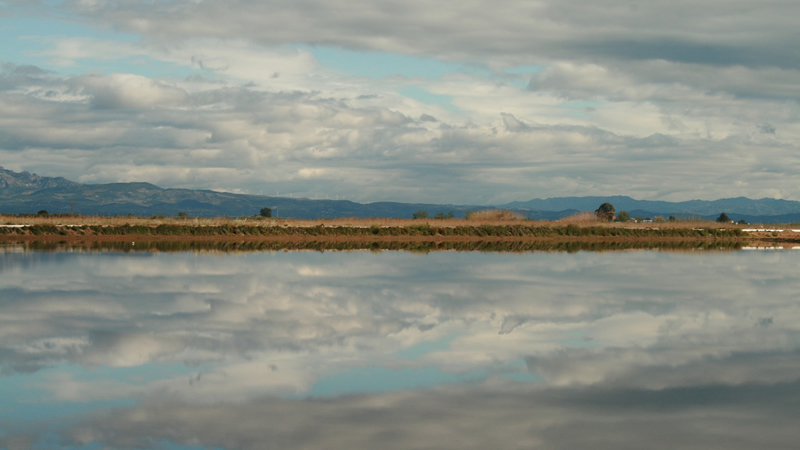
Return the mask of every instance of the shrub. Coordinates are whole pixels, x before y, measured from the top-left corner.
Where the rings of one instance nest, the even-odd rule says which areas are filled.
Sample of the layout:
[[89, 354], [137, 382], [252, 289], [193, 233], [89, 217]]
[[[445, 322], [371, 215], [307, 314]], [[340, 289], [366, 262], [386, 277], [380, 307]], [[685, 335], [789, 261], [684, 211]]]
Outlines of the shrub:
[[613, 205], [607, 202], [601, 204], [599, 208], [595, 210], [595, 214], [600, 220], [607, 221], [613, 221], [614, 217], [616, 211]]
[[427, 212], [428, 211], [420, 210], [414, 213], [413, 212], [412, 218], [415, 219], [427, 219], [429, 216]]

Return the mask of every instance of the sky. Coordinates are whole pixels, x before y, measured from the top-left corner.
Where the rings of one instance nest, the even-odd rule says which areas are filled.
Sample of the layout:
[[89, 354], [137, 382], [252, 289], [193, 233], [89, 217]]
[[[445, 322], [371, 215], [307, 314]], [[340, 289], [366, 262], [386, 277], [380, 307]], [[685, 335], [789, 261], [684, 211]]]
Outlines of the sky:
[[800, 199], [800, 39], [800, 3], [794, 0], [598, 1], [553, 0], [531, 1], [310, 0], [298, 1], [204, 0], [0, 0], [0, 167], [89, 183], [146, 181], [160, 186], [311, 198], [468, 204], [493, 204], [561, 196], [626, 195], [639, 199], [678, 201], [735, 197]]

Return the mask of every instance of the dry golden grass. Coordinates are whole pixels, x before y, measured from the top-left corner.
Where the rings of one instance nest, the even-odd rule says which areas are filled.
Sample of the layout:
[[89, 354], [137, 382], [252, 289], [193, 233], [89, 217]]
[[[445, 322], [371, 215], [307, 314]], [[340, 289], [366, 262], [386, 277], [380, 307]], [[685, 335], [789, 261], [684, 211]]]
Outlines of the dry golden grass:
[[[4, 215], [0, 215], [0, 224], [5, 225], [23, 224], [28, 225], [100, 225], [121, 226], [127, 224], [134, 226], [155, 226], [163, 224], [174, 225], [192, 225], [215, 226], [229, 224], [240, 224], [243, 220], [226, 218], [189, 218], [185, 219], [171, 218], [154, 218], [117, 216], [113, 217], [99, 216], [67, 216], [63, 217], [47, 216], [36, 216], [20, 217]], [[269, 219], [258, 221], [250, 218], [249, 223], [263, 222], [268, 223]]]
[[425, 224], [433, 226], [450, 227], [476, 225], [512, 225], [519, 224], [523, 219], [501, 210], [500, 214], [479, 214], [475, 217], [468, 219], [436, 219], [432, 218], [420, 219], [368, 218], [306, 219], [263, 218], [258, 217], [236, 218], [189, 218], [185, 219], [171, 218], [117, 217], [93, 216], [65, 217], [39, 216], [20, 217], [7, 215], [0, 215], [0, 225], [92, 225], [121, 226], [127, 224], [133, 226], [181, 225], [186, 226], [219, 226], [228, 225], [302, 227], [312, 227], [321, 225], [327, 227], [353, 227], [366, 228], [374, 226], [383, 227], [401, 227]]
[[581, 212], [561, 219], [556, 222], [562, 223], [580, 225], [596, 225], [602, 223], [608, 223], [600, 220], [594, 213], [590, 212]]
[[615, 227], [640, 228], [678, 229], [693, 228], [703, 229], [715, 228], [713, 229], [730, 228], [752, 228], [754, 225], [741, 225], [733, 223], [720, 223], [715, 221], [693, 220], [680, 220], [671, 222], [670, 221], [643, 223], [627, 222], [623, 223], [615, 222], [600, 222], [606, 226]]
[[467, 213], [468, 220], [485, 221], [509, 221], [522, 220], [524, 217], [514, 212], [505, 210], [487, 209], [488, 210], [483, 210]]
[[[758, 228], [766, 226], [753, 224], [745, 225], [698, 220], [669, 222], [637, 223], [629, 222], [623, 223], [599, 221], [593, 212], [584, 212], [556, 221], [532, 221], [526, 220], [509, 211], [495, 210], [473, 212], [468, 219], [436, 219], [432, 218], [420, 219], [364, 218], [318, 219], [311, 220], [251, 217], [245, 218], [157, 218], [86, 216], [70, 217], [35, 216], [23, 217], [0, 215], [0, 225], [97, 225], [120, 226], [127, 224], [134, 226], [180, 225], [187, 226], [219, 226], [228, 225], [302, 227], [312, 227], [321, 225], [327, 227], [353, 227], [366, 228], [374, 226], [383, 227], [402, 227], [426, 224], [433, 226], [446, 227], [491, 225], [496, 226], [526, 224], [547, 227], [554, 227], [568, 225], [637, 228]], [[783, 225], [771, 224], [765, 228], [774, 228]]]

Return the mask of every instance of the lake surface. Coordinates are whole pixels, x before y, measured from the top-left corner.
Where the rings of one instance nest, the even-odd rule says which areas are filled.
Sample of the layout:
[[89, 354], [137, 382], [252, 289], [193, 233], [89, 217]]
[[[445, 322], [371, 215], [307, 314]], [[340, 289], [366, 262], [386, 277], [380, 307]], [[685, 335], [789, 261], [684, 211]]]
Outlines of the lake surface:
[[0, 448], [327, 449], [334, 448], [717, 449], [796, 449], [800, 436], [800, 251], [450, 252], [214, 252], [86, 251], [65, 247], [53, 252], [6, 244], [0, 248]]

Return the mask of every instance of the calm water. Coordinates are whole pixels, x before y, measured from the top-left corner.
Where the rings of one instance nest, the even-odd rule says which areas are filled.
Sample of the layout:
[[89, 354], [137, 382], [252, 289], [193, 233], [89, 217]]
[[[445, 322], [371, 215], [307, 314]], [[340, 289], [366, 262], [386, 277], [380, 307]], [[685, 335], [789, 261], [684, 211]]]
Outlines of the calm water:
[[0, 436], [1, 448], [327, 449], [331, 448], [720, 449], [796, 449], [800, 438], [800, 251], [590, 252], [479, 253], [475, 252], [203, 252], [35, 251], [9, 246], [0, 247]]

